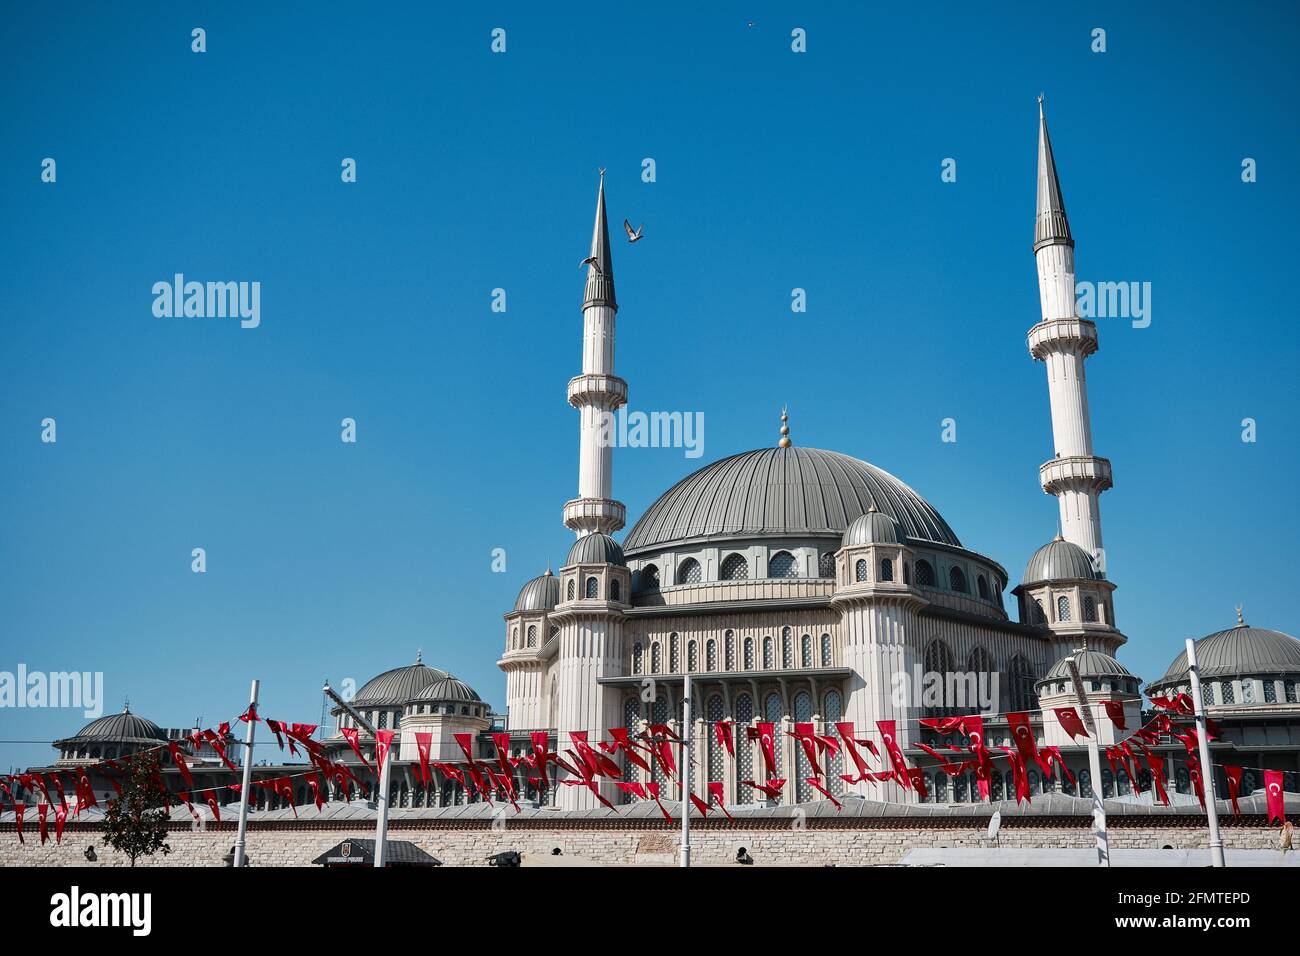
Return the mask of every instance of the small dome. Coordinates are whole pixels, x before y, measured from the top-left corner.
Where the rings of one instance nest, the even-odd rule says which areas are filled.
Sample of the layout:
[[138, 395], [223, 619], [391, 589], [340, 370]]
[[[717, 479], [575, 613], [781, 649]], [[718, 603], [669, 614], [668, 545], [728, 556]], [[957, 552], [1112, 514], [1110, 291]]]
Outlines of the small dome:
[[400, 705], [411, 698], [420, 690], [436, 680], [447, 676], [446, 672], [424, 665], [418, 655], [416, 663], [387, 671], [370, 680], [358, 690], [351, 702], [354, 706], [369, 706]]
[[[1199, 672], [1202, 679], [1254, 675], [1279, 674], [1300, 674], [1300, 641], [1282, 632], [1249, 626], [1242, 623], [1233, 628], [1211, 634], [1196, 640], [1195, 646]], [[1185, 650], [1174, 659], [1166, 673], [1154, 686], [1185, 681], [1188, 673], [1187, 656]]]
[[854, 519], [844, 534], [842, 540], [842, 546], [846, 547], [850, 546], [880, 544], [905, 544], [907, 539], [897, 521], [892, 516], [877, 510], [873, 504], [867, 512]]
[[[1081, 678], [1107, 677], [1117, 676], [1133, 678], [1132, 673], [1113, 657], [1097, 651], [1085, 650], [1074, 655]], [[1065, 658], [1050, 667], [1043, 681], [1050, 681], [1071, 678]]]
[[578, 539], [571, 549], [566, 560], [566, 566], [581, 564], [610, 564], [620, 566], [627, 566], [621, 545], [608, 534], [596, 532], [584, 536]]
[[466, 683], [449, 674], [434, 681], [411, 698], [412, 702], [481, 702], [480, 696]]
[[122, 712], [97, 718], [86, 725], [72, 737], [62, 741], [56, 741], [55, 744], [107, 741], [116, 742], [152, 743], [167, 740], [166, 734], [152, 721], [131, 713], [127, 707]]
[[1092, 557], [1082, 548], [1058, 536], [1035, 552], [1028, 563], [1022, 581], [1025, 586], [1047, 581], [1068, 580], [1086, 580], [1103, 579], [1104, 575], [1095, 569]]
[[560, 593], [559, 581], [548, 568], [545, 574], [534, 578], [527, 582], [519, 593], [514, 607], [514, 611], [552, 611], [559, 601]]

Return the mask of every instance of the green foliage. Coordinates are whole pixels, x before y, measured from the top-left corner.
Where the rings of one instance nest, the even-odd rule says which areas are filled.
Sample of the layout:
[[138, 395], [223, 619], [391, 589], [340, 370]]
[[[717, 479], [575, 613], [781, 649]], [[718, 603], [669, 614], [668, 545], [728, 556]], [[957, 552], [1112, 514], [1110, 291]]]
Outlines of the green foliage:
[[159, 759], [156, 751], [144, 751], [121, 760], [125, 774], [120, 797], [108, 802], [105, 820], [105, 842], [129, 857], [133, 867], [138, 857], [147, 857], [160, 850], [164, 855], [171, 851], [166, 841], [169, 815], [160, 786]]

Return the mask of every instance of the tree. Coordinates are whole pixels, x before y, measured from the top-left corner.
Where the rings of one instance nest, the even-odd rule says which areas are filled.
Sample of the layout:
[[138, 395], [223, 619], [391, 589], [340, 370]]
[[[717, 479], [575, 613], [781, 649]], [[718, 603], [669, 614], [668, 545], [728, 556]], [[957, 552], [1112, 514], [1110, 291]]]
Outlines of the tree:
[[160, 767], [157, 752], [152, 750], [137, 753], [122, 760], [126, 772], [120, 797], [108, 802], [105, 820], [105, 842], [130, 858], [133, 868], [138, 857], [147, 857], [160, 850], [165, 856], [171, 850], [166, 841], [169, 815], [160, 785]]

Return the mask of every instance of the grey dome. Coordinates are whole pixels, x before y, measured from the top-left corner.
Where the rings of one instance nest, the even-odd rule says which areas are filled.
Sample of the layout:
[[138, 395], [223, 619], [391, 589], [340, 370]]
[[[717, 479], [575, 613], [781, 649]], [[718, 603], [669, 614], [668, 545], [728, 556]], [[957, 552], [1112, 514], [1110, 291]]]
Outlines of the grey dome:
[[915, 491], [888, 473], [864, 461], [830, 451], [799, 447], [779, 447], [753, 450], [715, 462], [681, 479], [649, 508], [624, 539], [627, 552], [632, 554], [698, 539], [804, 535], [840, 537], [871, 505], [895, 519], [908, 538], [932, 541], [960, 547], [960, 541], [941, 515]]
[[[1196, 640], [1195, 644], [1199, 673], [1202, 678], [1274, 674], [1300, 674], [1300, 641], [1282, 632], [1240, 624], [1236, 627], [1211, 634]], [[1166, 673], [1156, 685], [1186, 681], [1188, 672], [1186, 650], [1174, 659]]]
[[532, 579], [526, 583], [519, 593], [514, 606], [514, 611], [552, 611], [560, 600], [560, 583], [548, 568], [545, 574]]
[[424, 665], [418, 655], [416, 663], [387, 671], [370, 680], [358, 690], [351, 702], [352, 706], [400, 705], [413, 697], [416, 693], [436, 680], [447, 676], [446, 672]]
[[55, 741], [55, 746], [73, 742], [115, 742], [154, 743], [167, 740], [166, 734], [152, 721], [131, 713], [127, 708], [121, 712], [97, 718], [86, 725], [72, 737], [65, 740]]
[[425, 702], [480, 702], [481, 698], [469, 685], [451, 675], [446, 675], [434, 681], [412, 697], [412, 701]]
[[843, 547], [877, 544], [906, 544], [906, 537], [895, 519], [871, 506], [866, 513], [855, 519], [844, 534], [842, 541]]
[[[1097, 651], [1085, 650], [1074, 655], [1081, 678], [1118, 676], [1125, 677], [1133, 677], [1132, 673], [1113, 657]], [[1071, 678], [1066, 661], [1062, 659], [1050, 668], [1043, 680], [1047, 681]]]
[[1101, 579], [1105, 576], [1095, 569], [1092, 557], [1081, 547], [1058, 537], [1038, 549], [1028, 563], [1022, 581], [1026, 585], [1048, 581], [1065, 580], [1088, 580]]
[[579, 538], [572, 547], [565, 562], [566, 566], [581, 564], [610, 564], [620, 566], [626, 566], [623, 549], [609, 534], [594, 532]]

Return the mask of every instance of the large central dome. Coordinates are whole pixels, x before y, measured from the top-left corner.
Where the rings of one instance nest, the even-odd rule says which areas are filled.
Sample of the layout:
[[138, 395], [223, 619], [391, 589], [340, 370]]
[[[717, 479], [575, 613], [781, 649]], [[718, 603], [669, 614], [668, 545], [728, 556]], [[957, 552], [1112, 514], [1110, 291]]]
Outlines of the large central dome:
[[717, 461], [682, 479], [653, 504], [625, 537], [624, 552], [631, 554], [697, 539], [791, 535], [842, 535], [852, 521], [872, 507], [895, 518], [909, 537], [961, 547], [959, 540], [942, 516], [914, 490], [888, 473], [864, 461], [830, 451], [799, 447], [777, 447], [750, 451]]

